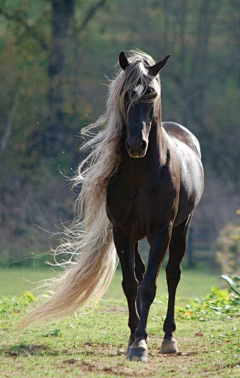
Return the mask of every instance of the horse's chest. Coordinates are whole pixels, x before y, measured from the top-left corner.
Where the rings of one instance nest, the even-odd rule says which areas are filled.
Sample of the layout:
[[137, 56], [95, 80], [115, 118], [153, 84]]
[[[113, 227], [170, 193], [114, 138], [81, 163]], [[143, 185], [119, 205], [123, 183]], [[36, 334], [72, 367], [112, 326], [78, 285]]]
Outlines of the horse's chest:
[[107, 194], [107, 211], [111, 221], [115, 225], [119, 227], [127, 223], [131, 222], [135, 222], [139, 220], [140, 201], [139, 194], [139, 186], [137, 185], [131, 186], [131, 187], [115, 185], [113, 184], [108, 187]]
[[107, 192], [107, 212], [111, 222], [117, 227], [123, 230], [127, 233], [134, 235], [131, 239], [140, 238], [146, 236], [149, 229], [161, 222], [168, 212], [172, 204], [172, 200], [168, 201], [169, 194], [158, 185], [152, 187], [140, 184], [124, 185], [119, 186], [117, 182], [109, 186]]

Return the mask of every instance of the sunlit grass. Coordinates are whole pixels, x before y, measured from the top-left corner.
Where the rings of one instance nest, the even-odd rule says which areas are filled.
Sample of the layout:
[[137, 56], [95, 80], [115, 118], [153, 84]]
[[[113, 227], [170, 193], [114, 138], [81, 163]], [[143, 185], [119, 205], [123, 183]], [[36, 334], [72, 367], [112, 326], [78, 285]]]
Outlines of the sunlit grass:
[[[178, 290], [176, 314], [177, 326], [176, 336], [178, 340], [180, 353], [173, 356], [160, 355], [160, 347], [163, 335], [162, 326], [166, 314], [167, 296], [165, 273], [162, 269], [158, 283], [158, 292], [149, 314], [148, 328], [149, 334], [149, 361], [147, 365], [128, 361], [125, 356], [129, 334], [127, 305], [121, 287], [121, 273], [118, 269], [106, 294], [94, 310], [73, 315], [63, 320], [34, 325], [20, 333], [16, 326], [28, 310], [28, 305], [34, 305], [34, 297], [30, 294], [22, 295], [25, 290], [31, 291], [35, 284], [29, 282], [48, 278], [55, 273], [49, 268], [45, 269], [7, 268], [0, 270], [1, 284], [1, 293], [6, 295], [0, 299], [0, 377], [11, 376], [32, 378], [45, 376], [62, 378], [68, 377], [152, 377], [176, 378], [185, 376], [196, 378], [204, 376], [238, 378], [240, 373], [240, 335], [238, 311], [221, 311], [219, 317], [217, 312], [194, 317], [194, 311], [200, 312], [209, 308], [204, 301], [193, 302], [195, 297], [204, 297], [210, 291], [212, 286], [224, 287], [224, 282], [216, 272], [185, 270]], [[215, 306], [223, 303], [215, 300]]]
[[[44, 269], [22, 268], [8, 268], [0, 268], [0, 278], [1, 284], [0, 291], [0, 295], [21, 295], [26, 290], [30, 291], [35, 287], [39, 281], [53, 276], [60, 273], [54, 271], [50, 266]], [[223, 287], [225, 282], [221, 278], [219, 273], [213, 271], [199, 270], [183, 270], [182, 277], [178, 289], [178, 296], [189, 298], [192, 297], [204, 297], [208, 291], [209, 292], [212, 286]], [[118, 299], [123, 297], [121, 285], [121, 273], [120, 269], [117, 269], [113, 280], [104, 298], [113, 298]], [[167, 291], [166, 281], [164, 268], [162, 269], [159, 276], [158, 283], [158, 289], [157, 296], [166, 295]]]
[[161, 376], [165, 378], [192, 377], [190, 378], [208, 377], [235, 378], [239, 377], [240, 341], [239, 317], [228, 317], [202, 322], [198, 320], [190, 320], [186, 318], [177, 316], [177, 328], [176, 335], [178, 342], [180, 353], [176, 355], [160, 355], [160, 347], [163, 335], [162, 327], [166, 304], [165, 297], [157, 299], [153, 305], [149, 315], [148, 327], [149, 335], [149, 364], [144, 364], [128, 361], [125, 356], [129, 332], [127, 325], [128, 316], [125, 304], [121, 299], [104, 299], [93, 311], [75, 315], [63, 320], [36, 325], [20, 333], [16, 326], [26, 312], [31, 297], [19, 298], [10, 296], [0, 300], [0, 312], [1, 316], [0, 331], [0, 377], [23, 377], [32, 378], [45, 376], [62, 378], [69, 377], [149, 377], [153, 378]]

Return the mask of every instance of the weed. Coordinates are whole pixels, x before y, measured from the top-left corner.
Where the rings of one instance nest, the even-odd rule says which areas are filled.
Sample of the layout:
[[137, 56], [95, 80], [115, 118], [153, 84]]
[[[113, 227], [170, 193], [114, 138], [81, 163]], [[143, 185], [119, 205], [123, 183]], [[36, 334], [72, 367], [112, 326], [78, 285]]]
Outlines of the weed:
[[55, 329], [47, 333], [42, 335], [44, 337], [56, 337], [60, 336], [61, 332], [61, 330], [59, 329]]
[[229, 293], [228, 289], [220, 289], [216, 287], [211, 287], [211, 293], [206, 295], [205, 299], [196, 299], [192, 300], [184, 306], [177, 306], [176, 309], [177, 317], [182, 319], [193, 320], [205, 321], [218, 318], [233, 317], [240, 316], [240, 296], [237, 296], [233, 293]]
[[227, 282], [231, 290], [240, 297], [240, 277], [236, 276], [224, 275], [220, 276]]

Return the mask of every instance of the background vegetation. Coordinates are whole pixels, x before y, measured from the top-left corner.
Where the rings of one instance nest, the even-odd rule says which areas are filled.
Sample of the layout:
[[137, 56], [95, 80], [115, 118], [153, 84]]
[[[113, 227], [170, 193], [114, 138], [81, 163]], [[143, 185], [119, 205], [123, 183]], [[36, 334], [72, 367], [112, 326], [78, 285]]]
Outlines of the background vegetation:
[[[239, 206], [240, 177], [239, 172], [239, 142], [240, 137], [239, 118], [240, 88], [240, 4], [238, 0], [201, 0], [197, 1], [183, 0], [141, 0], [137, 1], [81, 0], [0, 0], [0, 214], [0, 257], [2, 265], [11, 261], [20, 261], [33, 252], [37, 253], [48, 250], [48, 234], [42, 230], [57, 231], [55, 226], [72, 218], [73, 199], [76, 193], [71, 193], [64, 175], [72, 175], [82, 157], [79, 152], [80, 140], [77, 136], [81, 128], [103, 112], [105, 102], [107, 77], [113, 77], [115, 65], [120, 51], [139, 48], [151, 54], [157, 60], [169, 52], [172, 56], [162, 74], [163, 119], [182, 123], [193, 131], [200, 140], [206, 173], [206, 190], [202, 201], [195, 215], [193, 226], [195, 231], [196, 245], [205, 239], [208, 247], [228, 221], [234, 222], [235, 213]], [[214, 250], [210, 249], [205, 258], [213, 258]], [[200, 246], [197, 253], [201, 254], [204, 248]]]

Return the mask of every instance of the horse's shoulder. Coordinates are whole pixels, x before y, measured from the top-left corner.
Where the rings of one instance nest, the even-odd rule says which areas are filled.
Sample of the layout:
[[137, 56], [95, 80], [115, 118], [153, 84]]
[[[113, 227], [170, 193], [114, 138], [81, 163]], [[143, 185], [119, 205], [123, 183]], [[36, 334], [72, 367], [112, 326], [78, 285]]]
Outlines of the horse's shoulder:
[[201, 157], [201, 153], [200, 146], [199, 142], [195, 135], [192, 132], [182, 125], [174, 122], [163, 122], [162, 125], [163, 127], [166, 131], [169, 136], [182, 142], [186, 144], [190, 147], [197, 151], [200, 157]]

